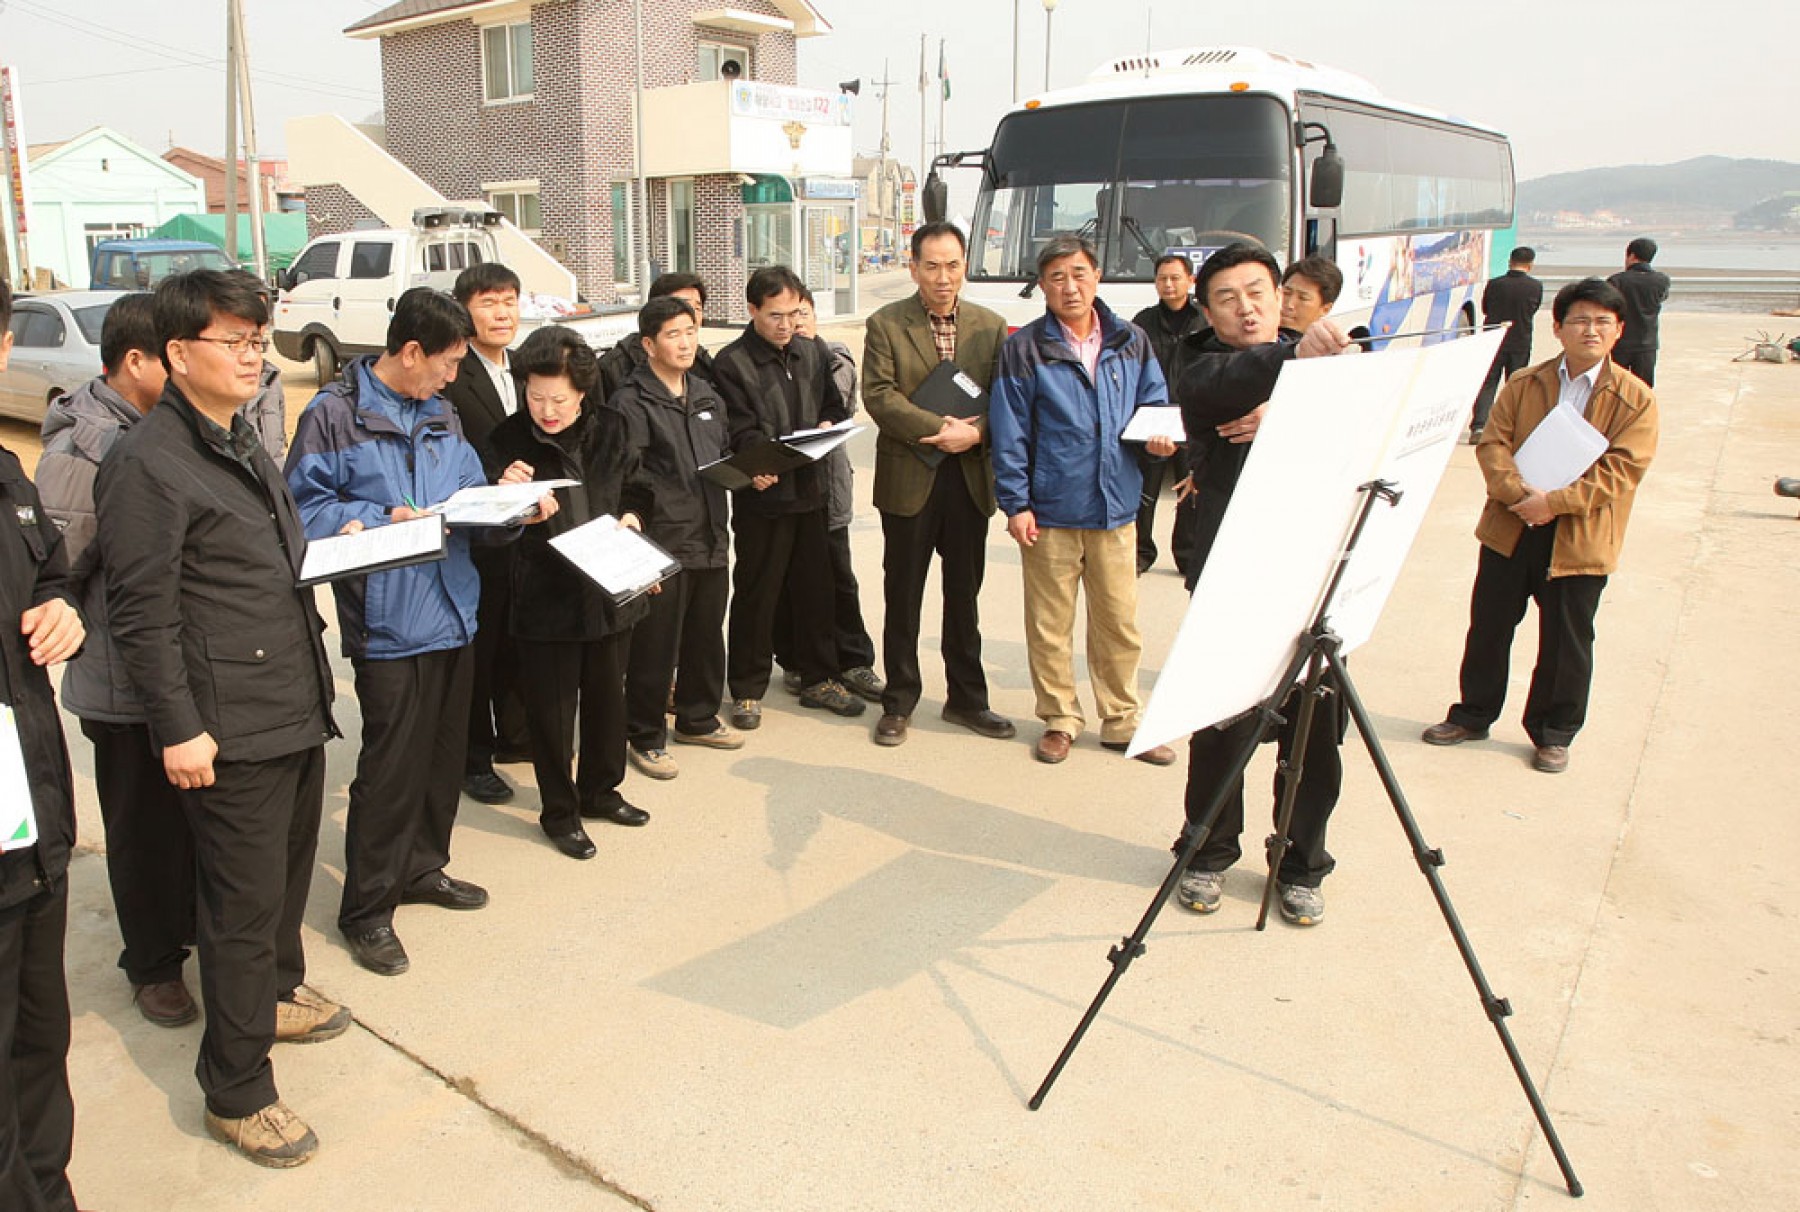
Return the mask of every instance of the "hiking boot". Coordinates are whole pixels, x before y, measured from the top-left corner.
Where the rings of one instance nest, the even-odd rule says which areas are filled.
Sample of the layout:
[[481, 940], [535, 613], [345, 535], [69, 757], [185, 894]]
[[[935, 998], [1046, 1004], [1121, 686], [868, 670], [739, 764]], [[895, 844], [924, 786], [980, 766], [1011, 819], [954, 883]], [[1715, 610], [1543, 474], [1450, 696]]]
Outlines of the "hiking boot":
[[720, 723], [711, 732], [692, 734], [685, 733], [676, 728], [671, 730], [671, 738], [674, 743], [724, 750], [739, 750], [745, 745], [745, 739], [738, 732]]
[[1282, 883], [1277, 883], [1280, 911], [1286, 920], [1298, 926], [1309, 927], [1318, 924], [1323, 918], [1325, 910], [1322, 892], [1319, 888]]
[[667, 780], [675, 778], [679, 773], [679, 766], [664, 748], [641, 749], [633, 745], [628, 747], [628, 752], [632, 765], [642, 773], [654, 779]]
[[214, 1138], [236, 1149], [254, 1163], [271, 1168], [291, 1168], [309, 1161], [318, 1148], [318, 1141], [311, 1129], [279, 1100], [248, 1116], [240, 1118], [221, 1117], [208, 1110], [204, 1114], [204, 1126]]
[[869, 666], [860, 666], [843, 671], [840, 677], [842, 684], [853, 693], [870, 702], [881, 702], [885, 689], [885, 682]]
[[833, 679], [827, 679], [801, 691], [799, 701], [803, 707], [827, 710], [842, 717], [853, 717], [861, 715], [865, 710], [865, 704], [862, 699], [855, 696], [841, 683]]
[[756, 730], [760, 726], [762, 715], [760, 701], [753, 699], [739, 699], [734, 701], [730, 714], [730, 722], [732, 727], [740, 731]]
[[1183, 874], [1177, 888], [1177, 898], [1184, 907], [1201, 914], [1209, 914], [1218, 910], [1221, 902], [1223, 873], [1190, 869]]
[[307, 987], [299, 985], [289, 999], [277, 1001], [275, 1042], [308, 1043], [331, 1039], [343, 1034], [352, 1022], [352, 1014], [348, 1008], [328, 1000]]

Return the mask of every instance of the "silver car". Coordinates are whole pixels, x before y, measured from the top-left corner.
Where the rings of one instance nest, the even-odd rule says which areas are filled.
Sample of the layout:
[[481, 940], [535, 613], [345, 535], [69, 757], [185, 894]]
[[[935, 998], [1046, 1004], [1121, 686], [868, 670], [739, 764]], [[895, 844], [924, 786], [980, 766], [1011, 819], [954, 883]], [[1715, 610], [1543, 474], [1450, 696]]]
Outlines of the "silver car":
[[50, 400], [69, 393], [102, 372], [100, 337], [104, 319], [112, 304], [128, 292], [105, 290], [18, 296], [10, 325], [14, 343], [8, 368], [0, 373], [0, 415], [41, 423]]

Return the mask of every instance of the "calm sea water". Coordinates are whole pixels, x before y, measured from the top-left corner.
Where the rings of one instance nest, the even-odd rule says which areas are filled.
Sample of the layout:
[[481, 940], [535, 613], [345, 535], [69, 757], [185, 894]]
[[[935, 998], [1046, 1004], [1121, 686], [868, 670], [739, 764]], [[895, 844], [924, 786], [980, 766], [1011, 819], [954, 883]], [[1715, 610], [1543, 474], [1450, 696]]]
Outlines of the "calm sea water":
[[[1800, 238], [1758, 234], [1739, 237], [1706, 232], [1692, 237], [1651, 233], [1660, 246], [1655, 265], [1662, 270], [1713, 271], [1775, 271], [1800, 275]], [[1538, 266], [1547, 270], [1623, 266], [1623, 249], [1635, 231], [1602, 235], [1552, 231], [1520, 231], [1519, 242], [1533, 247], [1538, 253]]]

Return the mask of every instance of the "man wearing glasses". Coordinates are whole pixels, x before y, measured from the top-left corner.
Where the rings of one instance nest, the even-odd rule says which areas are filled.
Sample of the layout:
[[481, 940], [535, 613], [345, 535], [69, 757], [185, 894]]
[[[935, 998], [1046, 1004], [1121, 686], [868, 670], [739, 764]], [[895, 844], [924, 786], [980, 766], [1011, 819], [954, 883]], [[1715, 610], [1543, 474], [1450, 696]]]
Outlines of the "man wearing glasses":
[[[1639, 378], [1619, 370], [1610, 356], [1624, 334], [1625, 297], [1610, 283], [1592, 278], [1564, 286], [1553, 302], [1554, 331], [1564, 353], [1521, 374], [1503, 388], [1476, 451], [1489, 494], [1475, 532], [1482, 543], [1460, 676], [1461, 700], [1422, 735], [1427, 743], [1444, 746], [1485, 738], [1504, 706], [1511, 642], [1529, 601], [1537, 602], [1539, 618], [1539, 653], [1524, 712], [1523, 725], [1535, 748], [1534, 768], [1560, 774], [1569, 763], [1569, 746], [1585, 720], [1592, 671], [1595, 616], [1608, 575], [1615, 569], [1636, 489], [1654, 456], [1659, 432], [1655, 395]], [[1523, 477], [1514, 456], [1553, 411], [1562, 410], [1598, 430], [1607, 449], [1574, 481], [1562, 486], [1533, 485]]]
[[319, 1146], [315, 1135], [278, 1099], [269, 1054], [273, 1042], [312, 1042], [343, 1034], [351, 1013], [306, 989], [300, 927], [312, 874], [324, 779], [324, 742], [336, 732], [329, 709], [333, 688], [311, 590], [296, 588], [305, 542], [297, 510], [277, 467], [237, 410], [259, 392], [268, 312], [255, 288], [214, 270], [166, 278], [155, 293], [154, 323], [169, 381], [159, 402], [122, 436], [100, 465], [95, 487], [98, 532], [114, 648], [140, 695], [165, 775], [178, 790], [197, 848], [198, 942], [206, 1025], [196, 1065], [208, 1131], [263, 1166], [288, 1167], [306, 1162]]

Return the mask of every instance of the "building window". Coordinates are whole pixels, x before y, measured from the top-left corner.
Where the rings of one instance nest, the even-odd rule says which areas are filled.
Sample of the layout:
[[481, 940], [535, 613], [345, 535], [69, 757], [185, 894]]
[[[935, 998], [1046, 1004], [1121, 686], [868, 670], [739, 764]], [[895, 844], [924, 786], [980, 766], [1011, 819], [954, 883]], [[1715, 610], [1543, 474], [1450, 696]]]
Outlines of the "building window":
[[613, 276], [616, 284], [624, 285], [634, 282], [631, 196], [632, 186], [630, 182], [615, 182], [611, 189]]
[[668, 192], [671, 269], [678, 272], [695, 273], [694, 233], [695, 229], [695, 186], [691, 179], [669, 181]]
[[696, 83], [733, 78], [752, 78], [752, 66], [751, 51], [748, 45], [705, 39], [697, 42]]
[[521, 183], [500, 188], [484, 187], [484, 194], [488, 203], [525, 234], [535, 237], [541, 230], [540, 194], [535, 183]]
[[482, 30], [483, 71], [486, 102], [512, 101], [531, 98], [534, 91], [532, 56], [532, 30], [529, 21], [515, 24], [488, 26]]

